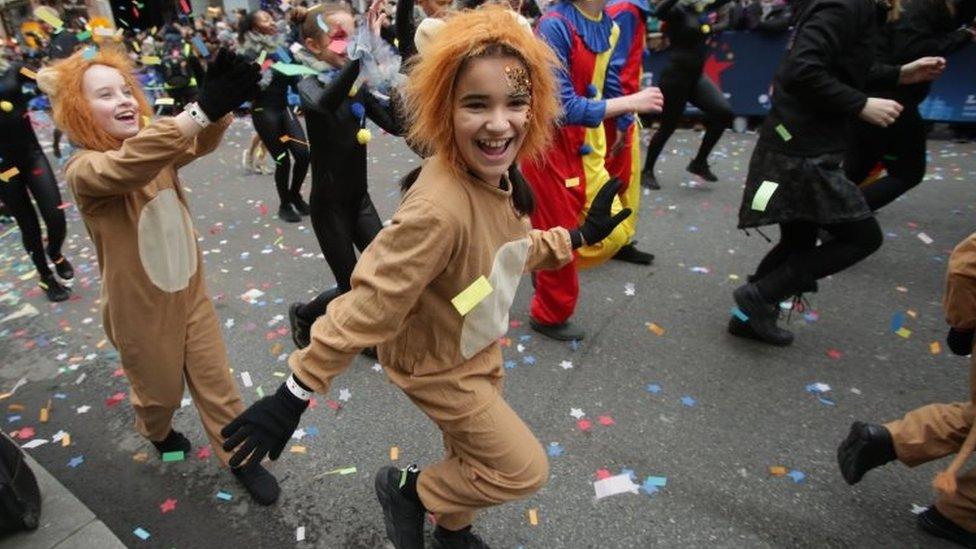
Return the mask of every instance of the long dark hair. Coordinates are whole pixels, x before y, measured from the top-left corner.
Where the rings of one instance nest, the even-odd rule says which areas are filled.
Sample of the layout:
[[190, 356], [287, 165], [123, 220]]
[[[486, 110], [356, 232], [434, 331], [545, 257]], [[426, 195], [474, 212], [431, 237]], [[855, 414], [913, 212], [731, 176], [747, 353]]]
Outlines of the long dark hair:
[[[509, 180], [513, 186], [512, 191], [512, 198], [513, 206], [520, 217], [529, 216], [534, 212], [535, 202], [532, 190], [528, 183], [524, 178], [517, 166], [517, 164], [513, 164], [508, 170]], [[402, 178], [400, 184], [401, 192], [406, 193], [418, 179], [422, 167], [417, 167]]]

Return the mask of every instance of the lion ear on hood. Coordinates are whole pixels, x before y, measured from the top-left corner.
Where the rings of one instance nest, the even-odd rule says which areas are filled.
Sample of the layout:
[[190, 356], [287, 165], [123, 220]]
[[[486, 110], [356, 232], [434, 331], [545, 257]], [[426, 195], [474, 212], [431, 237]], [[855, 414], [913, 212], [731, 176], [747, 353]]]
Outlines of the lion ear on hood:
[[37, 72], [36, 82], [39, 89], [51, 98], [56, 97], [58, 92], [60, 75], [56, 69], [49, 67], [45, 67]]
[[422, 55], [436, 39], [441, 30], [446, 24], [442, 19], [429, 17], [424, 19], [417, 27], [414, 40], [418, 54]]

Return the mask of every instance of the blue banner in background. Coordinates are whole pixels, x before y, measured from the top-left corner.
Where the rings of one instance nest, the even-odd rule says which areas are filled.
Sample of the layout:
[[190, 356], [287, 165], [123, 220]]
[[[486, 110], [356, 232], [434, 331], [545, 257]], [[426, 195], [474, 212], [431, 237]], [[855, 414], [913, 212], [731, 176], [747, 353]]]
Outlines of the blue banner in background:
[[[704, 71], [719, 87], [729, 100], [733, 111], [738, 116], [763, 116], [769, 111], [772, 78], [785, 51], [787, 33], [775, 35], [746, 32], [724, 32], [713, 40]], [[925, 120], [945, 122], [976, 122], [976, 45], [970, 44], [949, 57], [946, 71], [934, 84], [927, 100], [921, 104], [920, 111]], [[656, 85], [669, 56], [666, 52], [652, 52], [645, 57], [644, 70], [652, 75]], [[688, 113], [698, 112], [693, 106], [688, 105]]]

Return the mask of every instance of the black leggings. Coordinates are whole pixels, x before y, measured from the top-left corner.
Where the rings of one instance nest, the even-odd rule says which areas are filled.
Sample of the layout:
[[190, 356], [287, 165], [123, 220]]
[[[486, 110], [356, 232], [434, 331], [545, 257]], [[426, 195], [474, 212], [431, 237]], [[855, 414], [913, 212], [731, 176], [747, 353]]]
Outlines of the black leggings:
[[[795, 290], [803, 290], [805, 285], [848, 268], [870, 255], [880, 247], [884, 238], [879, 225], [873, 216], [864, 220], [825, 225], [804, 221], [780, 223], [781, 240], [766, 254], [755, 271], [755, 280], [761, 281], [766, 275], [789, 262], [793, 269], [804, 279]], [[821, 228], [834, 238], [818, 247], [816, 242]]]
[[[43, 152], [39, 147], [33, 147], [29, 150], [0, 153], [6, 161], [11, 162], [20, 172], [8, 182], [0, 182], [0, 199], [14, 218], [20, 228], [24, 246], [41, 276], [48, 276], [52, 275], [47, 259], [56, 260], [61, 258], [61, 248], [66, 236], [66, 225], [65, 214], [59, 207], [62, 203], [57, 181]], [[46, 257], [39, 219], [31, 200], [31, 195], [36, 202], [47, 229], [47, 240]]]
[[[274, 178], [281, 206], [289, 204], [299, 197], [301, 188], [309, 167], [309, 155], [306, 135], [298, 119], [290, 110], [264, 107], [252, 113], [253, 125], [262, 142], [276, 163]], [[280, 139], [285, 135], [302, 141], [302, 144], [290, 139], [284, 143]], [[293, 170], [289, 153], [295, 159]], [[291, 185], [289, 185], [289, 171], [291, 171]]]
[[705, 113], [706, 130], [694, 162], [699, 163], [707, 163], [708, 156], [719, 140], [725, 129], [730, 126], [734, 117], [730, 104], [712, 82], [699, 71], [690, 73], [680, 67], [667, 67], [661, 76], [660, 88], [664, 96], [664, 104], [659, 127], [651, 138], [643, 171], [652, 172], [656, 161], [668, 140], [676, 129], [683, 115], [686, 102], [690, 102]]
[[845, 158], [844, 167], [847, 178], [859, 185], [879, 161], [886, 167], [887, 175], [870, 184], [863, 186], [862, 191], [869, 207], [874, 211], [890, 203], [919, 184], [924, 177], [926, 166], [926, 126], [916, 107], [908, 106], [896, 122], [887, 128], [881, 128], [862, 122], [857, 123], [853, 132], [853, 138]]
[[313, 186], [310, 208], [310, 216], [316, 236], [328, 264], [332, 271], [338, 286], [336, 290], [329, 290], [322, 293], [298, 311], [299, 316], [307, 320], [312, 321], [325, 313], [327, 305], [333, 297], [351, 290], [350, 279], [357, 262], [356, 249], [362, 252], [369, 245], [382, 228], [382, 223], [368, 194], [364, 192], [360, 199], [347, 203], [339, 203], [326, 200], [320, 196], [321, 191], [327, 193], [328, 189], [317, 191]]

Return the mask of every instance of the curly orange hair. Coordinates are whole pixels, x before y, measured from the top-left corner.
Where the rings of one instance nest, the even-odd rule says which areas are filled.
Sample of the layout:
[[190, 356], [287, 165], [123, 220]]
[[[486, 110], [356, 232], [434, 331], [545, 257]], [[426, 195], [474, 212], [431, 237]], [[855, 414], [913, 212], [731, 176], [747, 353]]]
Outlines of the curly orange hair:
[[466, 10], [449, 15], [429, 48], [412, 60], [408, 81], [403, 91], [405, 112], [409, 120], [408, 140], [423, 152], [442, 155], [458, 174], [466, 170], [455, 140], [452, 113], [455, 100], [455, 87], [458, 76], [470, 59], [485, 56], [513, 56], [525, 65], [531, 85], [530, 115], [524, 141], [518, 155], [518, 160], [536, 157], [545, 150], [551, 139], [555, 119], [560, 113], [555, 76], [558, 60], [546, 44], [518, 22], [513, 11], [498, 5], [484, 5], [474, 10]]
[[95, 55], [86, 58], [84, 51], [80, 51], [43, 69], [39, 74], [39, 83], [44, 91], [50, 95], [55, 124], [66, 133], [71, 141], [86, 149], [98, 151], [117, 149], [122, 146], [122, 141], [111, 136], [95, 123], [83, 89], [84, 74], [92, 65], [104, 65], [118, 70], [127, 84], [131, 87], [140, 114], [139, 127], [143, 127], [145, 123], [143, 116], [150, 116], [152, 112], [139, 83], [133, 74], [134, 66], [123, 51], [110, 46], [100, 48]]

